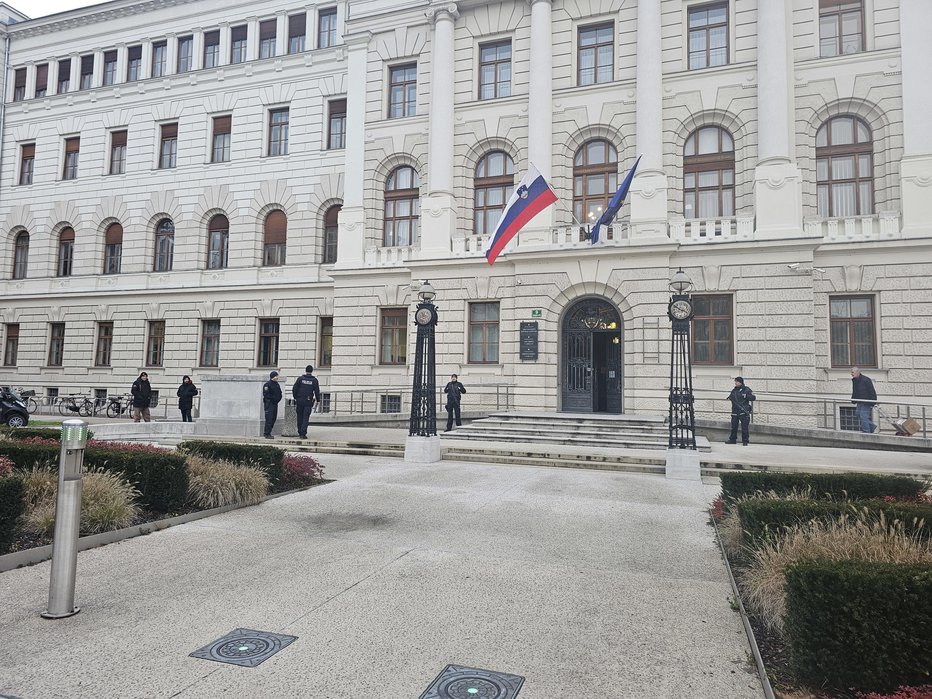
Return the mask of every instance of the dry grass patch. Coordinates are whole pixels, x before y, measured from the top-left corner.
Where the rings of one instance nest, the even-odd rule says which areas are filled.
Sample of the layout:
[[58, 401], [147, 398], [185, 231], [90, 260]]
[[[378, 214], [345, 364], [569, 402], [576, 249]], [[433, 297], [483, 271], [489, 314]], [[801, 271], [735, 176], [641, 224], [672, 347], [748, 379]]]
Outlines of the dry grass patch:
[[189, 479], [188, 497], [195, 505], [204, 509], [209, 509], [234, 504], [256, 504], [269, 492], [269, 479], [263, 470], [257, 466], [234, 464], [226, 461], [214, 460], [195, 455], [188, 455], [187, 460]]

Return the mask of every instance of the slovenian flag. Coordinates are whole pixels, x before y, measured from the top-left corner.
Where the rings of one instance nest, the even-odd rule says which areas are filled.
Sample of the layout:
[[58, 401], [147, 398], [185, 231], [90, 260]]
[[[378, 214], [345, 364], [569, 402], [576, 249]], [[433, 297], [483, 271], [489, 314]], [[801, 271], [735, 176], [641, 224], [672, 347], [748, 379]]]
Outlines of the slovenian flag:
[[549, 185], [533, 164], [529, 164], [529, 169], [510, 198], [497, 225], [486, 252], [486, 258], [491, 265], [515, 235], [539, 213], [557, 200], [557, 196]]
[[641, 156], [639, 156], [637, 160], [610, 201], [608, 206], [594, 226], [591, 236], [591, 243], [594, 244], [599, 240], [599, 230], [602, 225], [609, 226], [611, 225], [621, 207], [628, 192]]

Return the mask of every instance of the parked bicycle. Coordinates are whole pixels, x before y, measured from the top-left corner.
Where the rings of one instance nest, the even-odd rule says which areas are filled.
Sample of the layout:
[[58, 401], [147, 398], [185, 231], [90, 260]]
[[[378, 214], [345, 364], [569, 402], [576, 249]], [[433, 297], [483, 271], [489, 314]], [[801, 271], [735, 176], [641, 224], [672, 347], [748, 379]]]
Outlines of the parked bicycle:
[[107, 416], [111, 418], [115, 418], [124, 414], [131, 415], [132, 401], [132, 394], [128, 394], [121, 396], [109, 396], [106, 411]]
[[93, 399], [82, 394], [71, 394], [61, 398], [59, 402], [59, 413], [64, 416], [72, 415], [76, 413], [84, 417], [96, 416], [103, 406], [101, 401]]

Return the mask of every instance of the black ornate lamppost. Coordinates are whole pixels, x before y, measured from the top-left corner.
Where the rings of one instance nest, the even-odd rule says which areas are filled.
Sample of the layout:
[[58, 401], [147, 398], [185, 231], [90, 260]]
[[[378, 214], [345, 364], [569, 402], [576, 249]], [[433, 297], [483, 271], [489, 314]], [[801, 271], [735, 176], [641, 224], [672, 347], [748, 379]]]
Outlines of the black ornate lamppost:
[[669, 411], [669, 435], [668, 448], [673, 449], [685, 449], [696, 450], [694, 401], [692, 381], [690, 330], [694, 311], [689, 292], [693, 284], [681, 268], [672, 276], [669, 286], [672, 292], [668, 306], [668, 315], [672, 324], [672, 334], [670, 372]]
[[409, 436], [419, 436], [426, 437], [437, 436], [436, 423], [436, 379], [435, 356], [435, 330], [438, 319], [436, 306], [432, 302], [437, 294], [428, 281], [424, 281], [418, 292], [420, 302], [415, 311], [415, 322], [417, 330], [411, 410], [409, 425]]

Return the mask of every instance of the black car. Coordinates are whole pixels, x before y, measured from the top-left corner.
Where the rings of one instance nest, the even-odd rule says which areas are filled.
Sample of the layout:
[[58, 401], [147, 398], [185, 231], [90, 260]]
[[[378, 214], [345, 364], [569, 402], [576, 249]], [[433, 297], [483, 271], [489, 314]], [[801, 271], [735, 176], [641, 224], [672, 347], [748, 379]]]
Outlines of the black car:
[[0, 424], [4, 424], [10, 427], [22, 427], [27, 425], [29, 421], [29, 414], [25, 403], [16, 395], [4, 388], [0, 392]]

